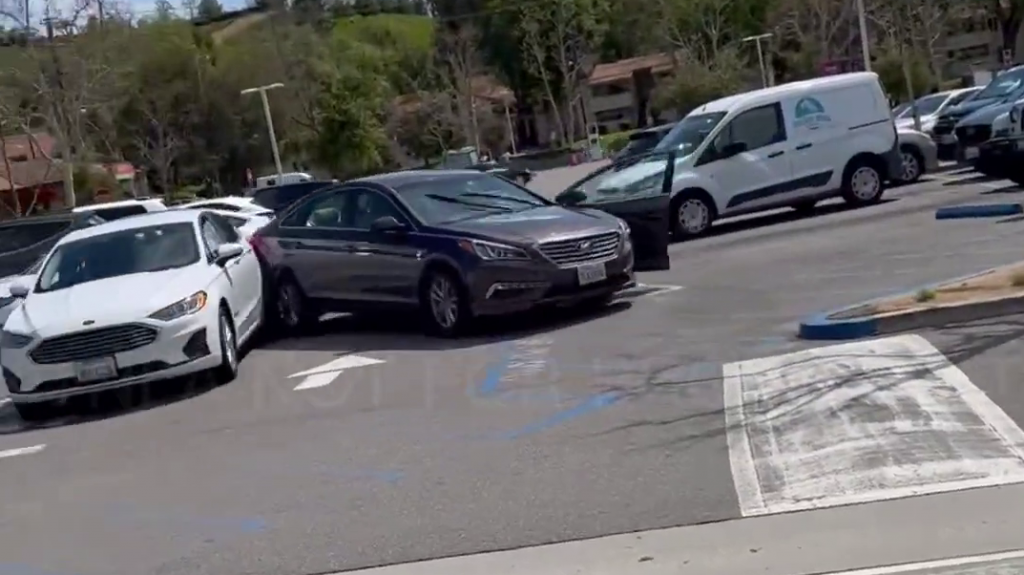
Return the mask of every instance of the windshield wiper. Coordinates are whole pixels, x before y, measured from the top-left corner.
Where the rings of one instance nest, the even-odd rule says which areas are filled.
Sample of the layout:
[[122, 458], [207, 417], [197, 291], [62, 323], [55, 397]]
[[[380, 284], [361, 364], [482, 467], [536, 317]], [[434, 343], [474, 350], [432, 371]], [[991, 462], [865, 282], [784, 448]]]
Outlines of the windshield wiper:
[[540, 204], [535, 201], [498, 194], [482, 192], [468, 192], [466, 193], [459, 194], [460, 197], [477, 197], [499, 199], [525, 204], [535, 207], [540, 207], [544, 204]]
[[494, 210], [507, 212], [513, 210], [506, 206], [502, 206], [486, 204], [480, 204], [472, 202], [468, 202], [460, 199], [438, 194], [425, 194], [425, 197], [443, 202], [463, 205], [475, 208]]

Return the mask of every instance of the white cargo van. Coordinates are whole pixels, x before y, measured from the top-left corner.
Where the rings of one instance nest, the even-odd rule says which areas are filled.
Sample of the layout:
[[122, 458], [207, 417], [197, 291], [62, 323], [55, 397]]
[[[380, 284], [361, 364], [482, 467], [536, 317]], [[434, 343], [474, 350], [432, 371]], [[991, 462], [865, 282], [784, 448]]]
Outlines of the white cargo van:
[[[672, 232], [679, 238], [705, 233], [714, 219], [789, 206], [809, 212], [819, 200], [840, 196], [853, 205], [879, 202], [887, 181], [900, 177], [901, 161], [897, 143], [897, 133], [887, 99], [875, 73], [865, 72], [831, 76], [748, 92], [713, 101], [690, 112], [654, 149], [678, 153], [673, 176], [671, 211]], [[626, 168], [620, 176], [628, 180], [638, 176]], [[634, 169], [645, 169], [641, 162]]]

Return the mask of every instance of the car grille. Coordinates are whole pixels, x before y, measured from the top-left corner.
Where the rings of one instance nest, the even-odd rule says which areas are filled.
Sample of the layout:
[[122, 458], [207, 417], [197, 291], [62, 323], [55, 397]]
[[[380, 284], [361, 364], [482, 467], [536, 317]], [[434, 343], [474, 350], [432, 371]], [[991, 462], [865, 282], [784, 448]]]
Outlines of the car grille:
[[981, 125], [975, 126], [966, 126], [955, 129], [958, 141], [963, 145], [977, 145], [985, 142], [989, 140], [991, 136], [991, 126]]
[[543, 255], [558, 265], [567, 267], [614, 258], [619, 248], [620, 240], [620, 232], [609, 232], [600, 234], [540, 243], [539, 248]]
[[79, 332], [45, 339], [29, 354], [32, 360], [39, 364], [56, 364], [107, 356], [139, 348], [151, 343], [157, 338], [157, 329], [148, 326], [133, 324], [125, 324]]

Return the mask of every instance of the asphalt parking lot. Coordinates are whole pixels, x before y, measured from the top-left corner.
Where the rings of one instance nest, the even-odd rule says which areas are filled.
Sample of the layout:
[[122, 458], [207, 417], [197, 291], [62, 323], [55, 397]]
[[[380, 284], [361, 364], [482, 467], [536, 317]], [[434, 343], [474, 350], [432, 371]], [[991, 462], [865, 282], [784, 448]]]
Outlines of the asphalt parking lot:
[[[831, 456], [829, 469], [791, 463], [771, 467], [777, 445], [759, 445], [758, 437], [798, 444], [808, 438], [749, 423], [745, 427], [759, 503], [739, 484], [726, 374], [745, 373], [774, 398], [776, 381], [755, 376], [779, 365], [763, 359], [823, 347], [792, 338], [799, 317], [886, 293], [1019, 260], [1023, 221], [935, 221], [936, 207], [1003, 199], [1017, 192], [1005, 182], [980, 182], [965, 174], [944, 177], [891, 191], [882, 205], [855, 210], [824, 204], [812, 218], [785, 212], [721, 223], [710, 237], [671, 246], [672, 270], [641, 275], [645, 286], [598, 314], [568, 313], [508, 319], [464, 340], [444, 341], [419, 336], [414, 327], [341, 318], [325, 321], [320, 335], [262, 346], [249, 352], [236, 382], [216, 388], [201, 382], [140, 391], [130, 407], [82, 406], [40, 428], [23, 426], [8, 404], [0, 406], [0, 473], [7, 487], [0, 524], [0, 575], [137, 575], [142, 574], [307, 575], [771, 514], [945, 491], [917, 484], [901, 492], [865, 488], [871, 473], [901, 464], [910, 447], [879, 435]], [[1019, 393], [1024, 317], [919, 333], [920, 338], [878, 345], [864, 353], [883, 356], [899, 342], [916, 358], [945, 357], [971, 381], [955, 389], [967, 395], [980, 388], [1009, 419], [994, 427], [1024, 423], [1024, 402]], [[1024, 464], [989, 437], [965, 432], [957, 439], [916, 436], [923, 451], [947, 453], [937, 465], [959, 482], [958, 465], [976, 464], [973, 488], [1024, 482]], [[818, 366], [797, 378], [859, 369], [848, 350], [832, 355], [791, 356]], [[965, 421], [967, 411], [945, 406], [916, 418], [956, 417], [965, 430], [986, 427]], [[586, 167], [573, 172], [539, 179], [552, 189], [579, 177]], [[811, 435], [836, 429], [811, 416], [798, 421]], [[851, 485], [832, 485], [822, 476], [849, 470]], [[898, 412], [910, 393], [879, 400]], [[971, 411], [991, 425], [988, 403]], [[866, 498], [836, 503], [836, 490]], [[967, 573], [947, 569], [904, 573]]]

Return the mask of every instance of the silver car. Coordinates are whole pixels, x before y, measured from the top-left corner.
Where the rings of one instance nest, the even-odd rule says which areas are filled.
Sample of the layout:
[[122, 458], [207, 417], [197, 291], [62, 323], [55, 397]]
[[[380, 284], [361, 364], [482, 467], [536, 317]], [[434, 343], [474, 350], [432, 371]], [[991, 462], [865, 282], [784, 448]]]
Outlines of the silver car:
[[899, 127], [897, 131], [902, 163], [902, 174], [896, 179], [897, 183], [906, 184], [916, 182], [924, 173], [935, 172], [938, 168], [938, 151], [936, 143], [928, 134], [907, 127]]

